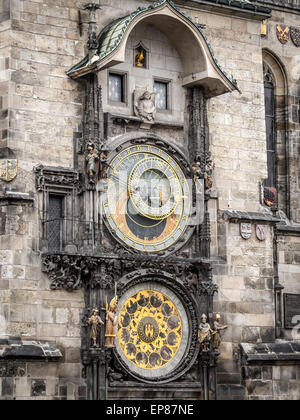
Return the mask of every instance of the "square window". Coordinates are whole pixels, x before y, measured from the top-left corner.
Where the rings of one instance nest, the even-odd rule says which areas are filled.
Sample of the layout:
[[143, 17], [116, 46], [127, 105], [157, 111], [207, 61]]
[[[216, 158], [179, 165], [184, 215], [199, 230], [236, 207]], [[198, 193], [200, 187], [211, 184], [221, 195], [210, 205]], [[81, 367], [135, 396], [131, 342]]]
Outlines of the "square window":
[[167, 110], [168, 108], [168, 87], [169, 83], [157, 81], [155, 81], [154, 84], [154, 90], [156, 94], [156, 105], [157, 109], [163, 110]]
[[120, 74], [110, 73], [109, 76], [109, 100], [113, 102], [125, 102], [125, 76]]

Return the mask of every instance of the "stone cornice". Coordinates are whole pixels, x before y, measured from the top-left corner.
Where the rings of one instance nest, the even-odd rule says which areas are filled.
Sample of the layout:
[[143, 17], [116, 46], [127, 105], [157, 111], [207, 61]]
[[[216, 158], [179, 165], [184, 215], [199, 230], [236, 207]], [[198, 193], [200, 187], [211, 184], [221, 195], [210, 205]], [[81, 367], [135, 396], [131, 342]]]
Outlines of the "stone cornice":
[[271, 17], [272, 9], [268, 6], [258, 4], [262, 2], [257, 2], [245, 0], [177, 0], [175, 3], [181, 6], [190, 6], [196, 8], [213, 11], [215, 11], [219, 13], [226, 14], [249, 17], [260, 20], [265, 19]]
[[224, 218], [228, 220], [233, 223], [238, 223], [242, 221], [256, 222], [269, 223], [276, 223], [281, 222], [281, 218], [275, 217], [271, 214], [269, 214], [261, 212], [251, 212], [232, 210], [226, 210], [224, 211], [220, 211], [220, 215]]
[[[60, 351], [57, 347], [55, 342], [41, 341], [29, 341], [16, 337], [0, 337], [0, 361], [9, 359], [34, 360], [46, 360], [57, 361], [61, 359], [62, 355]], [[1, 370], [0, 375], [1, 377]]]

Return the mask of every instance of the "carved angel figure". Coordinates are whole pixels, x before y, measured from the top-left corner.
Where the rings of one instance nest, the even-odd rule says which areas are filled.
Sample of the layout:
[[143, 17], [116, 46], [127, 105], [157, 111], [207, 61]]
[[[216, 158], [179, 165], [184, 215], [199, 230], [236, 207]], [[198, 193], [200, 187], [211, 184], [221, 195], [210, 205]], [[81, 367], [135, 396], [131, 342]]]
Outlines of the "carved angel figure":
[[116, 297], [112, 299], [109, 306], [107, 302], [106, 307], [106, 326], [105, 341], [105, 345], [108, 347], [114, 347], [115, 345], [115, 341], [114, 326], [117, 318], [116, 316], [118, 299], [116, 295]]
[[135, 114], [142, 119], [142, 121], [150, 123], [154, 122], [156, 111], [155, 97], [156, 93], [155, 92], [151, 93], [149, 91], [145, 91], [140, 97], [137, 97], [136, 91], [135, 94], [135, 101], [134, 106]]

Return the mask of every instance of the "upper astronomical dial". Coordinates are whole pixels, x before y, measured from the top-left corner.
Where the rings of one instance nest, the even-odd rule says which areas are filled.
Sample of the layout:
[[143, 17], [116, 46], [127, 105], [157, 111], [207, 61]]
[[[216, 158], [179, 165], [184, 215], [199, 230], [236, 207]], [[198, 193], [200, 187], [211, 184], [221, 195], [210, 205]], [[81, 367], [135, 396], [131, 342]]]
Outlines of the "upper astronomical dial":
[[180, 182], [175, 171], [169, 163], [159, 157], [152, 156], [142, 160], [135, 165], [129, 177], [129, 192], [133, 205], [139, 214], [152, 219], [161, 220], [171, 215], [176, 208], [177, 204], [182, 201], [182, 190]]
[[140, 252], [157, 252], [167, 249], [177, 241], [183, 234], [188, 223], [190, 212], [190, 191], [188, 183], [181, 168], [174, 159], [160, 148], [150, 145], [129, 146], [112, 159], [108, 172], [108, 187], [104, 194], [104, 210], [110, 227], [118, 238], [128, 246]]

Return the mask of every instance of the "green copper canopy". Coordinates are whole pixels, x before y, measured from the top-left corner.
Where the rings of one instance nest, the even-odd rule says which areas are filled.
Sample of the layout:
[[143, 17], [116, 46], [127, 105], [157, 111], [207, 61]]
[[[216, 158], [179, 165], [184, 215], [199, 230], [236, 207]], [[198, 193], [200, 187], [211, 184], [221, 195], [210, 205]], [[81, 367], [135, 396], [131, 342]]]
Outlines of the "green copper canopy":
[[[143, 14], [149, 14], [153, 9], [153, 12], [165, 5], [181, 16], [183, 20], [188, 21], [198, 32], [198, 33], [206, 45], [213, 61], [217, 69], [229, 83], [232, 90], [238, 90], [236, 80], [229, 76], [225, 72], [218, 63], [207, 39], [203, 32], [204, 26], [195, 22], [182, 10], [171, 1], [169, 0], [160, 0], [148, 6], [140, 7], [132, 13], [126, 16], [112, 22], [103, 29], [97, 37], [98, 47], [97, 51], [91, 59], [88, 55], [79, 63], [66, 72], [71, 77], [77, 78], [82, 75], [101, 67], [101, 63], [116, 51], [120, 45], [130, 25]], [[241, 8], [242, 8], [241, 4], [250, 3], [253, 8], [253, 3], [248, 2], [248, 0], [237, 1], [233, 0], [233, 3], [239, 3]]]

